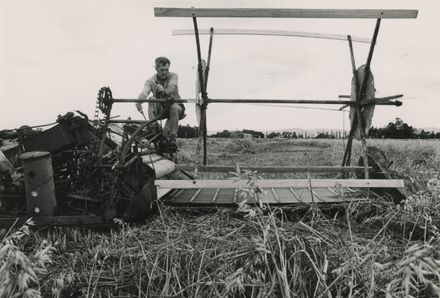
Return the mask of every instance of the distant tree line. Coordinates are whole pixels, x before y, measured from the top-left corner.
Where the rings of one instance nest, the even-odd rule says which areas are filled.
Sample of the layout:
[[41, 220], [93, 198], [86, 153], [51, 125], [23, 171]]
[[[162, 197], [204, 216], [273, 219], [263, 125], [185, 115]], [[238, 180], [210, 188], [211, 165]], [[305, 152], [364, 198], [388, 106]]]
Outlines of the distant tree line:
[[[375, 127], [371, 127], [368, 133], [368, 138], [408, 139], [440, 139], [440, 132], [426, 131], [422, 129], [417, 129], [409, 125], [399, 118], [397, 118], [384, 127], [380, 128]], [[252, 135], [253, 138], [284, 138], [288, 139], [303, 138], [304, 136], [295, 132], [288, 131], [278, 132], [273, 131], [266, 135], [262, 132], [253, 130], [245, 129], [240, 131], [230, 131], [226, 130], [210, 135], [210, 137], [219, 138], [243, 138], [245, 134]], [[199, 133], [197, 125], [193, 127], [188, 125], [183, 126], [179, 125], [177, 136], [179, 138], [197, 138]], [[335, 136], [328, 132], [320, 132], [314, 138], [335, 138]]]
[[177, 135], [178, 138], [197, 138], [198, 136], [199, 130], [197, 126], [192, 127], [187, 124], [186, 126], [179, 125]]
[[251, 135], [253, 139], [254, 138], [265, 138], [265, 134], [263, 132], [252, 130], [244, 129], [240, 131], [232, 131], [224, 130], [220, 132], [210, 135], [210, 137], [219, 138], [243, 138], [245, 134]]
[[417, 129], [409, 125], [399, 118], [396, 118], [394, 122], [390, 122], [389, 124], [384, 127], [380, 128], [371, 127], [368, 133], [368, 137], [373, 138], [379, 138], [402, 139], [429, 139], [440, 138], [440, 132], [436, 133], [432, 131], [430, 132], [426, 131]]
[[283, 138], [292, 139], [301, 138], [304, 136], [300, 135], [296, 135], [298, 134], [295, 132], [288, 131], [284, 131], [282, 132], [271, 132], [265, 137], [270, 138]]
[[333, 139], [336, 138], [335, 136], [327, 132], [320, 132], [322, 133], [318, 133], [316, 137], [317, 138]]

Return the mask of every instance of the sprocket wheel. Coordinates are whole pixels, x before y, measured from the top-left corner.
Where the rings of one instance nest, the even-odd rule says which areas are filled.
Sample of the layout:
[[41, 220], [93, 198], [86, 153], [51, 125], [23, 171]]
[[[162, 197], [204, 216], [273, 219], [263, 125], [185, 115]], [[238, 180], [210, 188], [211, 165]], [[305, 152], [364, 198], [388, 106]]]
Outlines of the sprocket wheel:
[[98, 99], [97, 97], [98, 102], [97, 106], [101, 111], [104, 114], [108, 117], [109, 117], [112, 108], [113, 100], [112, 93], [109, 87], [103, 87], [99, 90], [98, 95]]

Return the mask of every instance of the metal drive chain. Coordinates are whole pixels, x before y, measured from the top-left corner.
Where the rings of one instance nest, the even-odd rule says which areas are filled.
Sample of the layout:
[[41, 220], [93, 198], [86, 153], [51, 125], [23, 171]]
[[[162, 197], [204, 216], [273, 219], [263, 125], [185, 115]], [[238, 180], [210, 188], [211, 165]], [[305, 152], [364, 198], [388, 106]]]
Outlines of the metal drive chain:
[[93, 127], [96, 128], [98, 127], [99, 113], [99, 97], [98, 95], [96, 102], [94, 117], [93, 122]]

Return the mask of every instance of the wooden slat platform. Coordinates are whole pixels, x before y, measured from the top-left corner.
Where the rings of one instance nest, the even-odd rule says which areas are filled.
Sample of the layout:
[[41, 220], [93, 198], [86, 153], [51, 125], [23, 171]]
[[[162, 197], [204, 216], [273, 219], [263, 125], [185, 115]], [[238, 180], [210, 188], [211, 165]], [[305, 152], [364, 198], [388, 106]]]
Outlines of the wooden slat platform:
[[163, 7], [154, 7], [155, 17], [226, 17], [231, 18], [235, 17], [244, 18], [371, 18], [375, 19], [380, 18], [416, 18], [419, 10], [406, 10], [384, 9], [274, 9], [252, 8], [185, 8]]
[[[355, 201], [361, 201], [366, 200], [364, 193], [353, 191], [346, 189], [339, 189], [336, 191], [330, 189], [322, 188], [313, 189], [312, 191], [308, 188], [292, 189], [294, 188], [270, 188], [264, 190], [265, 195], [260, 196], [262, 203], [268, 203], [274, 205], [285, 205], [306, 204], [315, 203], [319, 204], [326, 203], [343, 203]], [[244, 200], [244, 196], [240, 196], [241, 191], [239, 189], [227, 188], [221, 188], [215, 189], [212, 188], [208, 189], [191, 189], [175, 190], [168, 196], [163, 199], [163, 202], [170, 205], [183, 206], [191, 205], [192, 206], [215, 206], [213, 205], [228, 206], [235, 205]], [[248, 204], [257, 203], [254, 198], [246, 197]]]
[[[286, 205], [318, 203], [318, 204], [341, 203], [366, 200], [366, 190], [377, 188], [404, 188], [403, 180], [382, 179], [282, 179], [280, 180], [259, 180], [255, 182], [264, 193], [258, 196], [262, 203], [267, 203], [275, 205]], [[156, 180], [155, 183], [159, 193], [162, 189], [175, 189], [167, 195], [163, 197], [162, 201], [167, 204], [181, 206], [195, 206], [234, 205], [246, 199], [248, 203], [257, 203], [254, 198], [242, 196], [243, 191], [249, 188], [247, 180]]]

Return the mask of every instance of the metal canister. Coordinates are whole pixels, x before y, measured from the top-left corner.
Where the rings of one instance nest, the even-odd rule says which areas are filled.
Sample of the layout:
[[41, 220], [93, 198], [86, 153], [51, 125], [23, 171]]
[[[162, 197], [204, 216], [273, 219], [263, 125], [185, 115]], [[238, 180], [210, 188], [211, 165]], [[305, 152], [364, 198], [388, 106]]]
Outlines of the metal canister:
[[23, 166], [25, 186], [26, 200], [27, 210], [30, 215], [35, 216], [53, 216], [56, 206], [56, 201], [54, 184], [51, 157], [50, 152], [41, 151], [25, 152], [20, 157]]

